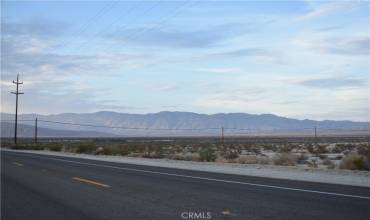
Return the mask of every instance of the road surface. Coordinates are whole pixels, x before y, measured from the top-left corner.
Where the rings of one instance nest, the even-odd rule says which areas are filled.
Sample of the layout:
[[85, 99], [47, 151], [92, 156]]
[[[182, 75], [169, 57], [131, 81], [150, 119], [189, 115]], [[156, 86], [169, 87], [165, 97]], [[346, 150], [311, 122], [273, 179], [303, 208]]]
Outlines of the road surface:
[[370, 219], [370, 188], [274, 179], [213, 173], [107, 162], [83, 159], [32, 154], [16, 152], [1, 151], [1, 220], [12, 220], [25, 219], [29, 220], [84, 219], [115, 219], [119, 220], [152, 219], [156, 220], [177, 219], [240, 219], [244, 220], [263, 219], [292, 219], [296, 220], [313, 219]]

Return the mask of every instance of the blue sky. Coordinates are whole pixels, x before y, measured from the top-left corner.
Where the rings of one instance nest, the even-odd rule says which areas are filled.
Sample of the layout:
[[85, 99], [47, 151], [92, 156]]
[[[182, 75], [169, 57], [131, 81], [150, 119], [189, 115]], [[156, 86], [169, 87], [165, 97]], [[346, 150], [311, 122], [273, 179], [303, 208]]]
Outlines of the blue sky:
[[2, 35], [1, 112], [14, 112], [14, 98], [9, 92], [14, 87], [11, 82], [19, 72], [24, 84], [21, 89], [26, 93], [20, 98], [21, 113], [34, 113], [51, 114], [67, 112], [94, 112], [103, 110], [134, 113], [146, 113], [162, 111], [190, 111], [209, 114], [223, 112], [269, 113], [296, 118], [370, 121], [370, 3], [366, 1], [199, 1], [183, 1], [63, 1], [59, 2], [53, 1], [2, 1]]

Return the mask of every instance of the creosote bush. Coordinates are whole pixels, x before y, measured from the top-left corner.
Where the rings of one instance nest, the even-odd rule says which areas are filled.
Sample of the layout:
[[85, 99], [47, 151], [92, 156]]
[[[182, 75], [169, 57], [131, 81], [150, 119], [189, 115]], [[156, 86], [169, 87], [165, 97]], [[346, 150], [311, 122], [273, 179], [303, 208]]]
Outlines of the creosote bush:
[[44, 150], [44, 146], [40, 144], [30, 143], [21, 143], [19, 144], [15, 144], [10, 147], [11, 149], [20, 150]]
[[77, 145], [76, 153], [94, 153], [97, 149], [97, 147], [95, 143], [81, 143]]
[[370, 168], [366, 157], [355, 153], [350, 153], [352, 154], [349, 154], [341, 160], [339, 168], [341, 169], [358, 170], [370, 170]]
[[238, 158], [238, 157], [240, 153], [238, 150], [234, 149], [227, 149], [223, 151], [222, 154], [223, 158], [228, 159], [234, 159]]
[[257, 161], [257, 156], [253, 155], [240, 155], [236, 160], [237, 163], [244, 164], [257, 164], [258, 160]]
[[288, 166], [292, 166], [296, 165], [297, 161], [297, 158], [296, 158], [292, 155], [286, 153], [283, 153], [275, 155], [273, 159], [273, 163], [276, 165]]
[[207, 146], [202, 148], [199, 150], [200, 161], [214, 162], [215, 161], [217, 157], [215, 153], [215, 151], [211, 146]]
[[58, 152], [62, 150], [63, 146], [60, 144], [54, 144], [50, 146], [47, 148], [51, 151], [57, 151]]

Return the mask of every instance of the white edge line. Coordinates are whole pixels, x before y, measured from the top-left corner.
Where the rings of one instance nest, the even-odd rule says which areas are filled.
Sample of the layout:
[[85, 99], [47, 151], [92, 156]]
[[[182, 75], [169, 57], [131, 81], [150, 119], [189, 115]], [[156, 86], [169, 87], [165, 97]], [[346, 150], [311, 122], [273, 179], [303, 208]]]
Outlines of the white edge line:
[[48, 159], [51, 160], [67, 162], [77, 164], [88, 165], [93, 166], [110, 168], [124, 170], [140, 172], [156, 174], [163, 175], [180, 177], [187, 178], [195, 179], [212, 181], [219, 182], [236, 184], [245, 185], [255, 186], [269, 188], [280, 189], [294, 191], [306, 192], [311, 193], [331, 195], [338, 196], [355, 198], [366, 199], [370, 200], [370, 197], [356, 195], [337, 193], [320, 191], [295, 188], [286, 187], [270, 185], [253, 183], [244, 182], [213, 178], [194, 176], [179, 174], [170, 173], [155, 171], [145, 170], [132, 168], [113, 166], [109, 165], [89, 163], [63, 159], [53, 158], [45, 156], [37, 156], [24, 154], [20, 154], [17, 152], [12, 152], [19, 155], [36, 158]]

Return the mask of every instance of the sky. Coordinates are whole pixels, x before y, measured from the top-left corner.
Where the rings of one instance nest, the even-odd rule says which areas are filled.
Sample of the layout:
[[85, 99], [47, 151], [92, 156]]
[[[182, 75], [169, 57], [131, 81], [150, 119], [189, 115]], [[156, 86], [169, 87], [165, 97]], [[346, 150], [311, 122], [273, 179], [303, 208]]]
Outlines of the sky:
[[24, 94], [19, 97], [19, 113], [55, 114], [69, 112], [80, 113], [102, 111], [111, 111], [133, 113], [150, 113], [162, 111], [188, 111], [207, 114], [237, 112], [256, 114], [268, 113], [300, 119], [370, 121], [370, 1], [205, 1], [199, 0], [177, 1], [137, 1], [1, 1], [1, 112], [15, 112], [15, 96], [9, 92], [16, 88], [12, 82], [18, 73], [24, 84], [19, 87]]

